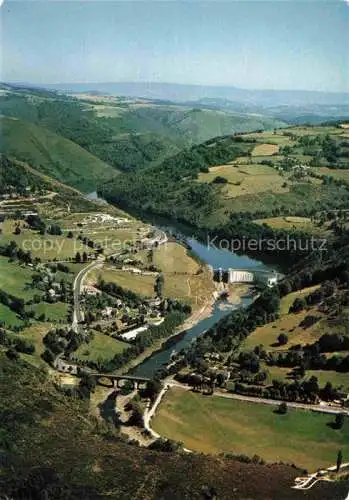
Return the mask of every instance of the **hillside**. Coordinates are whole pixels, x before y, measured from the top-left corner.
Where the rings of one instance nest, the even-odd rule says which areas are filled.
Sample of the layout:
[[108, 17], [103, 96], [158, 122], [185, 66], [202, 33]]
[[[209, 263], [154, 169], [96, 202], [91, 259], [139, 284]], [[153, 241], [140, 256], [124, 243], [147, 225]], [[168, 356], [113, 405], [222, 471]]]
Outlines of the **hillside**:
[[307, 217], [327, 208], [338, 209], [347, 208], [348, 193], [347, 174], [349, 166], [348, 157], [348, 133], [346, 128], [335, 126], [293, 127], [273, 132], [261, 132], [216, 138], [182, 152], [159, 165], [133, 174], [121, 176], [118, 181], [101, 187], [101, 191], [108, 200], [138, 209], [172, 217], [202, 228], [215, 228], [228, 225], [235, 214], [243, 214], [250, 219], [294, 215]]
[[258, 114], [251, 115], [238, 112], [207, 109], [201, 106], [197, 107], [179, 105], [148, 99], [136, 99], [96, 95], [88, 92], [69, 96], [40, 89], [8, 86], [3, 84], [0, 97], [2, 112], [5, 116], [16, 118], [38, 125], [76, 143], [115, 168], [127, 171], [138, 169], [157, 164], [178, 153], [184, 148], [219, 135], [261, 129], [261, 130], [284, 126], [284, 122]]
[[2, 461], [2, 472], [0, 480], [0, 494], [14, 498], [33, 499], [45, 496], [53, 500], [80, 499], [148, 499], [181, 498], [200, 499], [204, 498], [239, 499], [249, 498], [318, 499], [341, 498], [345, 490], [345, 483], [323, 484], [305, 492], [290, 489], [298, 470], [286, 465], [258, 465], [242, 463], [231, 459], [218, 458], [192, 454], [163, 453], [141, 448], [127, 443], [119, 437], [118, 431], [106, 425], [98, 425], [88, 416], [87, 403], [67, 396], [49, 381], [44, 371], [36, 369], [22, 361], [15, 361], [0, 353], [0, 373], [2, 392], [0, 403], [0, 446]]
[[54, 133], [46, 128], [14, 118], [5, 117], [1, 118], [2, 134], [0, 145], [1, 152], [11, 157], [27, 162], [41, 172], [80, 189], [85, 192], [94, 190], [97, 182], [114, 177], [118, 172], [77, 144]]

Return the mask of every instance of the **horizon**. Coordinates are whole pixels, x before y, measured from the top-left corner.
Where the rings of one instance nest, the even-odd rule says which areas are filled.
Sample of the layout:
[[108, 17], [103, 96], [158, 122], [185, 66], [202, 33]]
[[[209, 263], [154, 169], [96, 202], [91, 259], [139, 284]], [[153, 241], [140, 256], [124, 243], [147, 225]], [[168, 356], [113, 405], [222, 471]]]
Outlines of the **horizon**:
[[349, 6], [344, 0], [327, 2], [278, 2], [276, 9], [275, 2], [246, 1], [230, 2], [146, 2], [81, 2], [77, 1], [57, 2], [46, 1], [28, 2], [9, 0], [2, 5], [2, 29], [3, 49], [2, 80], [15, 84], [49, 85], [119, 83], [185, 85], [207, 87], [232, 87], [249, 90], [305, 91], [339, 93], [349, 93], [349, 61], [346, 49], [349, 43]]
[[[45, 82], [41, 83], [26, 81], [12, 81], [0, 80], [0, 83], [5, 85], [14, 86], [25, 87], [26, 85], [47, 90], [51, 88], [54, 89], [54, 86], [83, 85], [87, 86], [92, 85], [153, 85], [164, 86], [168, 85], [188, 87], [226, 88], [240, 90], [244, 90], [252, 92], [295, 92], [333, 94], [349, 94], [349, 89], [344, 91], [329, 90], [305, 89], [277, 88], [279, 89], [265, 88], [250, 88], [242, 87], [232, 84], [210, 84], [190, 83], [168, 82], [156, 81], [158, 82], [150, 81], [88, 81], [90, 82], [78, 81], [74, 82], [70, 81]], [[91, 90], [86, 89], [87, 92]]]

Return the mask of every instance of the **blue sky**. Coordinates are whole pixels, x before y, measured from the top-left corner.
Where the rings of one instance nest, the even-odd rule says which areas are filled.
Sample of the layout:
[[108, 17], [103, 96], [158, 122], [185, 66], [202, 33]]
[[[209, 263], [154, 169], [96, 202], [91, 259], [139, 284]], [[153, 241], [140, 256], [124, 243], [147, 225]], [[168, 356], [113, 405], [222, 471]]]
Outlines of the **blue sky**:
[[209, 2], [191, 1], [77, 1], [5, 1], [2, 10], [2, 80], [38, 83], [81, 82], [152, 81], [191, 84], [230, 85], [249, 88], [298, 89], [334, 91], [349, 91], [349, 4], [343, 0], [284, 1], [213, 1]]

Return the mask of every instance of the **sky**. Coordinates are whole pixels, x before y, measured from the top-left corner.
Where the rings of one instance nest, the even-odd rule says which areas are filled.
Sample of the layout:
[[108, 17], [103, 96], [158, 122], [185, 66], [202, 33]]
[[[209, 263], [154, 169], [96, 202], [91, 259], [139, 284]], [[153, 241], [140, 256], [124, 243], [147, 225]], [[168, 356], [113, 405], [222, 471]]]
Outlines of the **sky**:
[[160, 82], [207, 85], [228, 85], [254, 89], [301, 89], [331, 91], [349, 91], [349, 0], [335, 0], [213, 1], [203, 2], [195, 0], [144, 1], [55, 1], [47, 0], [35, 1], [5, 0], [1, 10], [2, 63], [1, 80], [9, 82], [48, 83], [129, 82]]

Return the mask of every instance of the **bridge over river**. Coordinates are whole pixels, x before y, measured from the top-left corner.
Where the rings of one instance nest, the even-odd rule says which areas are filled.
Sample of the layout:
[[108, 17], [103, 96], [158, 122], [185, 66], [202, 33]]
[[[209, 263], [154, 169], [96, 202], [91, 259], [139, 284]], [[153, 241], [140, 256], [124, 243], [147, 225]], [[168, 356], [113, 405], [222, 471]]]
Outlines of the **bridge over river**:
[[151, 379], [147, 377], [138, 376], [130, 375], [118, 375], [107, 373], [92, 372], [88, 374], [95, 377], [96, 381], [100, 381], [100, 379], [106, 379], [110, 381], [114, 388], [116, 381], [116, 387], [121, 388], [124, 384], [124, 383], [128, 381], [132, 383], [134, 389], [144, 388]]

